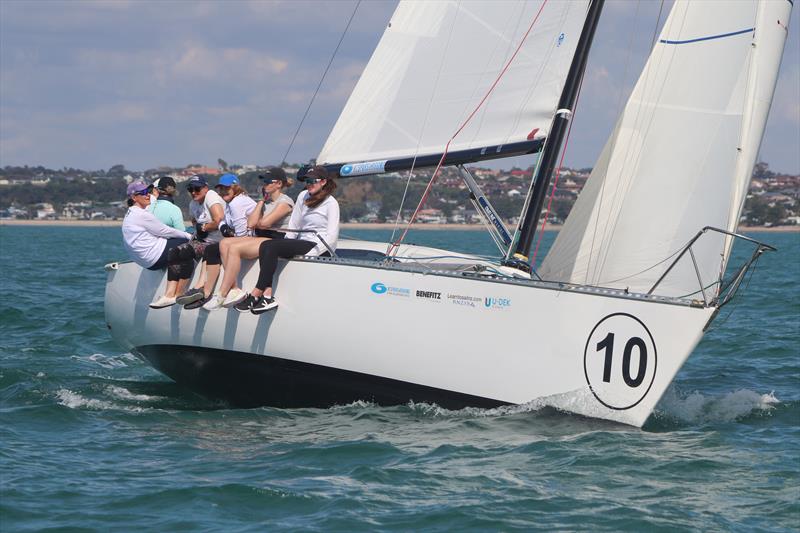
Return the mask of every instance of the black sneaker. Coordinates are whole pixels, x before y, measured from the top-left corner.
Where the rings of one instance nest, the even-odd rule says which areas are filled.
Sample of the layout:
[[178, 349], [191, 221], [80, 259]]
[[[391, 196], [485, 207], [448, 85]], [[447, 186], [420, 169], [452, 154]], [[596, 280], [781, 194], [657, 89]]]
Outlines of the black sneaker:
[[184, 309], [190, 310], [200, 308], [212, 298], [213, 294], [205, 297], [203, 292], [204, 291], [200, 290], [200, 299], [196, 300], [184, 305]]
[[180, 305], [185, 305], [190, 304], [204, 298], [204, 290], [201, 288], [192, 288], [187, 291], [183, 294], [176, 298], [176, 303]]
[[278, 304], [274, 298], [270, 297], [263, 297], [263, 296], [255, 300], [250, 310], [252, 314], [258, 315], [268, 311], [272, 309], [277, 308]]
[[248, 294], [245, 299], [233, 306], [237, 311], [242, 312], [250, 311], [253, 305], [256, 301], [256, 298], [252, 294]]

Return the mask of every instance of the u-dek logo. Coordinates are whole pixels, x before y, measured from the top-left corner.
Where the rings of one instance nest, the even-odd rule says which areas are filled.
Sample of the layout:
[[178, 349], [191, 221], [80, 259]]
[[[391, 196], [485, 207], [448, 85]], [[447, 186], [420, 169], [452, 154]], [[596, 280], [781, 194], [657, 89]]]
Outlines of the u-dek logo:
[[511, 306], [511, 299], [506, 298], [484, 297], [484, 307], [490, 309], [503, 309], [507, 308]]
[[416, 297], [419, 298], [434, 300], [441, 300], [441, 292], [437, 292], [420, 290], [416, 290]]
[[411, 290], [407, 288], [394, 287], [388, 286], [380, 282], [374, 282], [370, 287], [371, 292], [380, 295], [386, 294], [390, 296], [394, 296], [405, 297], [407, 298], [411, 296]]

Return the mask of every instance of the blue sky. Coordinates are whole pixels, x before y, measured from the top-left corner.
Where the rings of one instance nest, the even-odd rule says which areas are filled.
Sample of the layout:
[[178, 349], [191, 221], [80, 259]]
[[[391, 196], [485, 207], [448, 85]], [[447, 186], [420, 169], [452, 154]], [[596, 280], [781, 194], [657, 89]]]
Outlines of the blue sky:
[[[355, 0], [269, 2], [264, 0], [194, 1], [100, 1], [0, 0], [0, 166], [22, 164], [99, 169], [118, 164], [137, 169], [198, 163], [216, 165], [217, 158], [241, 164], [270, 164], [280, 162], [355, 4]], [[592, 166], [646, 58], [645, 52], [652, 38], [659, 5], [658, 1], [608, 0], [596, 37], [565, 164], [575, 167]], [[395, 1], [364, 0], [287, 160], [301, 163], [317, 155], [395, 8]], [[795, 8], [773, 105], [760, 156], [776, 171], [800, 173], [800, 45], [798, 39], [798, 14]]]

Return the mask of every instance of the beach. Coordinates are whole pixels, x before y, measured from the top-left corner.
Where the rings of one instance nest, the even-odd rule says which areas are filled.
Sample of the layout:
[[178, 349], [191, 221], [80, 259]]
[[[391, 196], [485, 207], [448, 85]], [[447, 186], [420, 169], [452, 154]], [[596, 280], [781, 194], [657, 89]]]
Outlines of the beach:
[[[86, 220], [38, 220], [16, 219], [0, 219], [0, 226], [49, 226], [72, 227], [117, 227], [122, 225], [122, 220], [104, 220], [100, 221]], [[434, 230], [471, 231], [485, 229], [485, 225], [477, 224], [414, 224], [413, 230]], [[760, 226], [739, 226], [738, 231], [743, 233], [758, 232], [800, 232], [800, 225], [793, 226], [776, 226], [772, 227]], [[394, 223], [341, 223], [340, 228], [345, 229], [381, 229], [390, 230], [396, 227]], [[545, 228], [546, 231], [557, 231], [561, 229], [562, 225], [552, 225], [548, 224]], [[191, 222], [185, 221], [187, 227], [191, 226]], [[397, 227], [404, 228], [406, 224], [401, 224]]]

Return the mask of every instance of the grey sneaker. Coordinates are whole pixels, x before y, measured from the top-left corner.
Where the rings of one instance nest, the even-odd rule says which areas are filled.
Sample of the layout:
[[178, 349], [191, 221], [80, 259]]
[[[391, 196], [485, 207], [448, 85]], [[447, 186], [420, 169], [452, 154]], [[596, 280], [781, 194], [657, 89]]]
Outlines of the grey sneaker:
[[176, 303], [180, 305], [186, 305], [197, 301], [204, 298], [204, 290], [200, 288], [192, 288], [176, 298]]
[[199, 308], [206, 304], [212, 297], [213, 295], [207, 297], [204, 296], [200, 299], [188, 304], [184, 305], [184, 309], [191, 310]]

